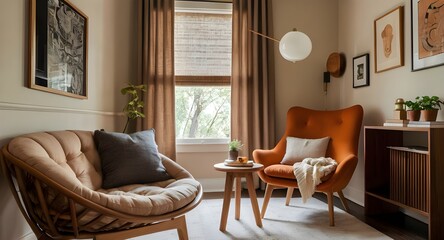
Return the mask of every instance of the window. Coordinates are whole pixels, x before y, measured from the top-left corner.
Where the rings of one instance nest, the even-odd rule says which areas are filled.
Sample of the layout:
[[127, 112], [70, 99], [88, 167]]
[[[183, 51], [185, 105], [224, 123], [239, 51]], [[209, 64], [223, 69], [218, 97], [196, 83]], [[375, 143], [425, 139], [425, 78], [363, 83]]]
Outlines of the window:
[[230, 85], [231, 73], [232, 5], [228, 3], [220, 3], [188, 1], [176, 1], [175, 20], [175, 47], [176, 105], [176, 135], [177, 143], [214, 143], [227, 142], [230, 135], [230, 110], [231, 90]]

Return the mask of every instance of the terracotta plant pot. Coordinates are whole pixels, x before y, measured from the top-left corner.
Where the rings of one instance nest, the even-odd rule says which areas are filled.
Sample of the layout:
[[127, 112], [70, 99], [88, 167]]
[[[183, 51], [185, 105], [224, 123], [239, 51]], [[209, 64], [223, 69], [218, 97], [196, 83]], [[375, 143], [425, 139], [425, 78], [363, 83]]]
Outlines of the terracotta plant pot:
[[413, 121], [418, 121], [420, 120], [421, 112], [420, 110], [408, 110], [407, 112], [407, 116], [408, 120]]
[[421, 110], [421, 120], [424, 121], [436, 121], [437, 117], [438, 109], [433, 109], [431, 110]]
[[239, 152], [237, 151], [229, 151], [228, 154], [228, 159], [231, 160], [237, 160]]

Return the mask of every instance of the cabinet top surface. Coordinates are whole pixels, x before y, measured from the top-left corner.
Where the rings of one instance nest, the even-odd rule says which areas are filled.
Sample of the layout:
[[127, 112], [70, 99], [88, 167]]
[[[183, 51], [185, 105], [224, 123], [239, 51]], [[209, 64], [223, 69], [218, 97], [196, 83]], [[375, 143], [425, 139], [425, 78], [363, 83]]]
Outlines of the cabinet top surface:
[[382, 130], [386, 130], [405, 131], [418, 131], [427, 132], [433, 130], [438, 130], [443, 129], [444, 131], [444, 128], [439, 128], [421, 127], [406, 127], [388, 126], [364, 126], [364, 129], [369, 129]]

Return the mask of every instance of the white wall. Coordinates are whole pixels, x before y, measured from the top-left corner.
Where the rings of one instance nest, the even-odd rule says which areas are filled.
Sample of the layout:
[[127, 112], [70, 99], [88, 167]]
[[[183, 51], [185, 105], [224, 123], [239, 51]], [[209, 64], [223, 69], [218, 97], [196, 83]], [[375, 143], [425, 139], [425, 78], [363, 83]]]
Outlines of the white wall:
[[[401, 97], [406, 100], [425, 95], [436, 95], [444, 99], [443, 89], [444, 85], [443, 75], [444, 71], [443, 66], [411, 73], [411, 23], [410, 14], [411, 10], [410, 1], [404, 0], [387, 1], [383, 0], [339, 0], [339, 30], [338, 35], [339, 51], [344, 52], [347, 58], [347, 68], [343, 77], [339, 80], [340, 84], [339, 93], [341, 107], [357, 104], [361, 104], [364, 109], [364, 125], [382, 125], [385, 120], [392, 118], [395, 100]], [[405, 8], [405, 17], [404, 40], [405, 66], [379, 73], [374, 72], [374, 37], [373, 28], [374, 20], [402, 4]], [[359, 163], [352, 179], [344, 194], [358, 203], [363, 204], [364, 200], [364, 167], [363, 144], [363, 132], [361, 132]], [[365, 53], [370, 53], [370, 86], [352, 89], [352, 58]], [[444, 120], [444, 111], [439, 111], [438, 120]]]
[[[4, 144], [11, 138], [20, 134], [38, 131], [76, 129], [93, 130], [103, 128], [109, 130], [122, 131], [124, 124], [124, 117], [119, 115], [125, 103], [125, 97], [120, 94], [119, 89], [135, 78], [136, 60], [136, 1], [102, 0], [70, 0], [73, 4], [83, 11], [89, 18], [89, 42], [88, 99], [81, 100], [26, 88], [27, 77], [28, 0], [1, 0], [0, 5], [0, 140], [0, 145]], [[31, 231], [18, 209], [2, 174], [0, 174], [0, 228], [0, 239], [25, 239]]]
[[338, 0], [272, 0], [274, 37], [279, 39], [286, 33], [294, 28], [306, 34], [311, 38], [313, 46], [313, 50], [308, 58], [302, 61], [294, 63], [287, 61], [280, 56], [278, 44], [275, 44], [275, 54], [276, 110], [277, 138], [280, 139], [285, 129], [286, 114], [289, 108], [296, 105], [316, 109], [324, 109], [336, 107], [338, 104], [338, 98], [337, 91], [339, 80], [332, 77], [329, 86], [328, 94], [324, 96], [323, 85], [323, 74], [326, 70], [326, 62], [329, 55], [333, 52], [338, 51]]
[[227, 144], [207, 144], [203, 145], [197, 144], [185, 144], [177, 146], [177, 155], [176, 153], [177, 162], [191, 173], [202, 185], [205, 192], [220, 192], [224, 190], [225, 178], [225, 172], [216, 171], [213, 166], [214, 164], [222, 162], [227, 158], [228, 150]]

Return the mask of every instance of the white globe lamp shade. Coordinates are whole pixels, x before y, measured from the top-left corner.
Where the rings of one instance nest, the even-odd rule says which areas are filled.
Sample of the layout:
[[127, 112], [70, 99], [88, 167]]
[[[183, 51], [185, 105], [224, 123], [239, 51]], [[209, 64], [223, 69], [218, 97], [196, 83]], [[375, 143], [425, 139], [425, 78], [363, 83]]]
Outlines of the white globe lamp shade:
[[279, 50], [283, 58], [289, 61], [293, 62], [300, 61], [308, 57], [311, 52], [312, 48], [312, 43], [309, 37], [305, 34], [301, 32], [297, 31], [290, 31], [283, 36], [279, 43]]

